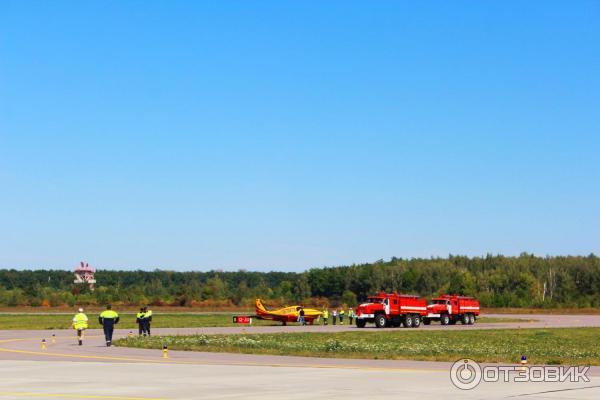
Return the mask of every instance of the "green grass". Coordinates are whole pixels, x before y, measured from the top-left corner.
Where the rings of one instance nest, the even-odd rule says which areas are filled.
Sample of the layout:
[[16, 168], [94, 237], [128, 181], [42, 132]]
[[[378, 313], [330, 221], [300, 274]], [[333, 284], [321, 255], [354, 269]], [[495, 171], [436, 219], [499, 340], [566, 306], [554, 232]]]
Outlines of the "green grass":
[[[71, 322], [73, 315], [59, 314], [0, 314], [0, 330], [12, 330], [19, 329], [36, 330], [59, 329], [71, 329]], [[179, 313], [156, 313], [153, 318], [152, 328], [181, 328], [234, 326], [232, 319], [233, 314], [201, 314]], [[116, 328], [129, 329], [137, 328], [135, 321], [135, 314], [121, 313], [120, 315], [121, 319]], [[98, 322], [98, 314], [94, 313], [88, 314], [90, 328], [102, 328]], [[271, 321], [264, 321], [253, 319], [253, 325], [280, 325]]]
[[[38, 314], [25, 313], [21, 314], [0, 314], [0, 330], [13, 330], [17, 329], [30, 330], [65, 329], [71, 329], [71, 320], [74, 315], [66, 314]], [[233, 314], [224, 313], [206, 314], [178, 313], [156, 313], [153, 319], [152, 328], [159, 328], [214, 327], [233, 326], [232, 319]], [[138, 328], [135, 322], [135, 314], [127, 313], [120, 313], [121, 320], [117, 328], [128, 329]], [[482, 317], [479, 322], [493, 323], [504, 322], [525, 322], [531, 320], [523, 320], [511, 318], [490, 318]], [[100, 328], [98, 321], [98, 314], [94, 313], [89, 313], [88, 317], [90, 321], [90, 328]], [[277, 322], [253, 319], [253, 325], [282, 325]]]
[[437, 361], [454, 361], [461, 358], [471, 358], [479, 362], [518, 363], [522, 354], [527, 355], [530, 363], [543, 364], [600, 365], [600, 328], [558, 328], [554, 329], [488, 330], [455, 331], [450, 330], [438, 331], [412, 330], [365, 332], [309, 333], [250, 334], [175, 336], [144, 338], [129, 338], [116, 341], [118, 346], [159, 349], [166, 343], [170, 349], [177, 350], [285, 355], [344, 358], [432, 360]]

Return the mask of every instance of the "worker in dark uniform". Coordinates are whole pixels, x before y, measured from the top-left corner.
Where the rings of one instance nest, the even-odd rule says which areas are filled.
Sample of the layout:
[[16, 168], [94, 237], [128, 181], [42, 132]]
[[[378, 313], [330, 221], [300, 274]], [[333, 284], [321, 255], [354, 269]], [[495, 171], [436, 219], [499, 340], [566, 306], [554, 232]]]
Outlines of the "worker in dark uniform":
[[143, 309], [144, 316], [143, 321], [143, 335], [146, 336], [146, 335], [150, 336], [151, 334], [151, 329], [152, 315], [153, 313], [151, 309], [150, 311], [146, 305]]
[[298, 321], [302, 326], [306, 325], [305, 314], [305, 312], [303, 308], [301, 307], [299, 311], [299, 316]]
[[144, 331], [144, 308], [142, 307], [138, 313], [136, 315], [136, 322], [138, 325], [138, 330], [139, 336], [143, 336], [142, 335]]
[[109, 304], [104, 311], [100, 314], [99, 319], [100, 324], [102, 325], [105, 336], [106, 343], [107, 347], [110, 347], [112, 343], [112, 339], [114, 327], [119, 321], [119, 316], [116, 312], [112, 310], [112, 306]]

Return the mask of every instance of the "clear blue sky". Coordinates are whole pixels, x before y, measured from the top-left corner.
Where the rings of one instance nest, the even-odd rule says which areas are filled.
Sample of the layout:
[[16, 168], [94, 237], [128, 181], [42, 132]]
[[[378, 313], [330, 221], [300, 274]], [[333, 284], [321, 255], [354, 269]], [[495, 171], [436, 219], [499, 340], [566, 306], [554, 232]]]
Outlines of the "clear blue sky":
[[0, 6], [0, 267], [37, 268], [71, 268], [81, 259], [103, 268], [127, 268], [295, 270], [397, 257], [534, 253], [540, 255], [600, 253], [600, 1], [391, 2], [305, 1], [250, 2], [241, 1], [187, 1], [1, 1]]

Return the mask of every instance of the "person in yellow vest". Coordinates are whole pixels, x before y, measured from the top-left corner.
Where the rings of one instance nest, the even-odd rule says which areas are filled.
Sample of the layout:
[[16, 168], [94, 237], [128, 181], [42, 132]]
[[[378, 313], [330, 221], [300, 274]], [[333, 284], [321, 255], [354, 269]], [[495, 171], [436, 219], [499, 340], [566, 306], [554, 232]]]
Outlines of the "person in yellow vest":
[[328, 325], [329, 313], [328, 309], [326, 308], [325, 308], [322, 315], [323, 315], [323, 323], [324, 325]]
[[146, 305], [143, 309], [144, 314], [143, 323], [143, 335], [146, 336], [146, 335], [151, 336], [151, 327], [152, 317], [153, 313], [151, 309], [150, 311]]
[[144, 308], [142, 307], [138, 313], [136, 315], [136, 322], [138, 325], [138, 333], [141, 337], [144, 331]]
[[349, 321], [349, 325], [351, 325], [353, 324], [353, 320], [355, 317], [355, 313], [353, 309], [354, 308], [350, 308], [348, 314]]
[[84, 336], [84, 332], [88, 327], [88, 318], [84, 312], [83, 308], [79, 308], [77, 313], [72, 320], [72, 324], [73, 328], [77, 331], [78, 343], [81, 347], [83, 340]]
[[345, 323], [343, 322], [344, 318], [345, 312], [343, 308], [339, 311], [340, 326], [341, 325], [342, 325]]
[[103, 330], [105, 335], [106, 345], [108, 347], [110, 347], [112, 343], [112, 338], [114, 330], [114, 326], [118, 323], [120, 319], [118, 314], [112, 310], [112, 306], [109, 304], [104, 311], [100, 314], [99, 319], [100, 324], [103, 326]]

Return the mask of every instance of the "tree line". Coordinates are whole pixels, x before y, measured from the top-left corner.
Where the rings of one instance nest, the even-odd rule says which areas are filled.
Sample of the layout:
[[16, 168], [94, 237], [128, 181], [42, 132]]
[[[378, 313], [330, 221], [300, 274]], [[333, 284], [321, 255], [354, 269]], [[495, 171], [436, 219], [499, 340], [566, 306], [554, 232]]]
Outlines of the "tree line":
[[257, 296], [274, 305], [301, 303], [308, 305], [355, 305], [371, 294], [381, 291], [417, 294], [428, 298], [443, 293], [463, 294], [479, 298], [484, 307], [600, 307], [600, 260], [596, 255], [543, 257], [524, 253], [517, 257], [490, 255], [483, 257], [449, 256], [445, 258], [395, 258], [357, 265], [308, 269], [304, 272], [272, 272], [232, 271], [178, 272], [165, 270], [145, 271], [122, 271], [100, 270], [96, 273], [97, 287], [93, 292], [84, 285], [74, 285], [72, 271], [56, 270], [26, 270], [6, 269], [0, 270], [0, 306], [60, 306], [117, 304], [124, 305], [137, 305], [141, 304], [197, 307], [252, 307]]

